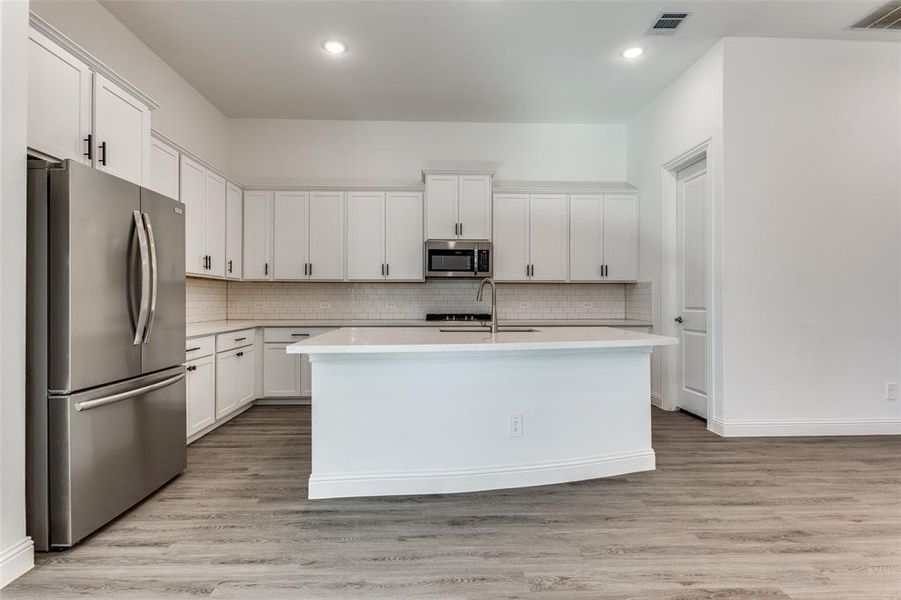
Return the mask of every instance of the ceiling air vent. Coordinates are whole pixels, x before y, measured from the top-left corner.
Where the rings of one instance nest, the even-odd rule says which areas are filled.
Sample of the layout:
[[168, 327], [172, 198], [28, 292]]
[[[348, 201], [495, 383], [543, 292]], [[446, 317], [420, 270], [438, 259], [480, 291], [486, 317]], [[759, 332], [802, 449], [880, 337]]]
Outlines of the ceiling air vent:
[[673, 35], [688, 17], [692, 13], [686, 12], [664, 12], [659, 14], [654, 23], [647, 31], [647, 35]]
[[878, 29], [901, 30], [901, 0], [886, 3], [868, 15], [863, 19], [851, 26], [851, 29], [869, 29], [873, 30]]

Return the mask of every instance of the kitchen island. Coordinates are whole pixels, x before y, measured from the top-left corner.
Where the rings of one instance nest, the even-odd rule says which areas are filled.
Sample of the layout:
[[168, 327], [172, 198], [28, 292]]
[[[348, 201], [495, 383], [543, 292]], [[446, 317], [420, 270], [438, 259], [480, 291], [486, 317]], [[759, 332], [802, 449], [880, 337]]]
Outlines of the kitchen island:
[[655, 460], [651, 442], [650, 391], [650, 355], [652, 347], [678, 343], [671, 338], [613, 328], [585, 327], [529, 328], [494, 333], [476, 328], [350, 328], [335, 330], [287, 347], [287, 353], [309, 354], [313, 374], [312, 443], [312, 472], [309, 482], [309, 498], [450, 493], [560, 483], [655, 469]]

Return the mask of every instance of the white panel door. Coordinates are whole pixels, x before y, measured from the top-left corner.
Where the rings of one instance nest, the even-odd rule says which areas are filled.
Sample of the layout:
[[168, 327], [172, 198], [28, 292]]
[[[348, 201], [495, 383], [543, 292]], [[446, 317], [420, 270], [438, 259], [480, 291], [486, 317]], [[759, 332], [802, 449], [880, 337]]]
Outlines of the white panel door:
[[386, 275], [389, 280], [423, 280], [424, 247], [422, 233], [423, 213], [423, 203], [422, 194], [406, 192], [387, 192], [385, 201], [386, 211], [385, 255]]
[[545, 195], [539, 194], [530, 196], [529, 234], [529, 253], [531, 268], [531, 281], [565, 281], [567, 277], [568, 239], [567, 230], [567, 196], [561, 194]]
[[211, 355], [186, 363], [186, 414], [187, 436], [191, 436], [215, 422], [215, 357]]
[[27, 131], [28, 147], [59, 159], [70, 159], [89, 164], [88, 153], [93, 151], [89, 146], [88, 137], [91, 132], [92, 80], [88, 66], [37, 31], [32, 30], [29, 35], [27, 77], [27, 108], [28, 114]]
[[603, 195], [571, 195], [569, 207], [570, 235], [570, 271], [569, 275], [571, 281], [597, 281], [603, 278], [602, 216], [603, 212]]
[[255, 351], [253, 346], [249, 346], [236, 351], [237, 367], [237, 374], [235, 382], [236, 386], [236, 400], [238, 408], [254, 400], [255, 380], [256, 371], [255, 362]]
[[242, 279], [243, 231], [243, 191], [231, 182], [227, 182], [226, 189], [226, 239], [225, 272], [225, 278]]
[[148, 187], [175, 200], [179, 200], [179, 164], [180, 156], [178, 151], [164, 142], [152, 137], [151, 145], [150, 183]]
[[309, 198], [309, 247], [308, 270], [309, 278], [313, 280], [344, 280], [344, 235], [345, 231], [344, 216], [344, 192], [311, 192]]
[[239, 373], [238, 359], [236, 355], [237, 351], [232, 351], [220, 353], [216, 355], [216, 419], [220, 419], [233, 411], [238, 407], [237, 384]]
[[346, 196], [347, 202], [347, 277], [351, 280], [372, 280], [385, 279], [385, 194], [381, 192], [348, 192]]
[[638, 201], [635, 195], [606, 195], [603, 202], [603, 263], [605, 267], [605, 279], [617, 281], [636, 281], [638, 274]]
[[94, 138], [96, 151], [95, 166], [101, 170], [138, 184], [149, 182], [151, 138], [150, 131], [150, 111], [147, 106], [99, 74], [94, 73]]
[[493, 210], [493, 267], [494, 279], [501, 281], [528, 281], [529, 249], [529, 196], [525, 194], [495, 194]]
[[459, 176], [453, 175], [426, 175], [427, 228], [427, 239], [454, 239], [458, 237], [458, 214]]
[[264, 347], [263, 368], [263, 397], [301, 397], [301, 355], [287, 354], [286, 349], [289, 344], [281, 344], [265, 343]]
[[274, 201], [273, 234], [273, 264], [274, 280], [298, 280], [306, 278], [309, 247], [309, 192], [275, 192]]
[[272, 278], [271, 262], [272, 212], [273, 196], [272, 192], [250, 191], [244, 191], [243, 257], [243, 271], [244, 279], [261, 280], [267, 280]]
[[186, 242], [185, 247], [186, 273], [203, 275], [207, 274], [206, 263], [206, 241], [205, 202], [204, 193], [206, 174], [204, 167], [182, 154], [180, 162], [180, 200], [185, 204], [185, 228]]
[[209, 258], [207, 274], [219, 277], [225, 277], [225, 249], [226, 227], [226, 183], [224, 178], [213, 172], [207, 170], [206, 175], [205, 191], [206, 253]]
[[707, 397], [708, 393], [707, 354], [708, 242], [708, 208], [706, 159], [679, 172], [677, 176], [677, 210], [678, 214], [677, 263], [680, 314], [675, 318], [681, 332], [679, 346], [675, 349], [679, 354], [677, 407], [707, 419]]
[[491, 235], [491, 177], [487, 175], [460, 175], [459, 180], [459, 238], [464, 239], [487, 240]]

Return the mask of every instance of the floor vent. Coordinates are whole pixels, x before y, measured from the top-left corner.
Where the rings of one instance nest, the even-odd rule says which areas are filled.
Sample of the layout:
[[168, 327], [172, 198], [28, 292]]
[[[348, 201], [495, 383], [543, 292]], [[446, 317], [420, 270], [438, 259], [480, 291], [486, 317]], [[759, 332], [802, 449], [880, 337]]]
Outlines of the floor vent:
[[687, 12], [663, 12], [658, 15], [654, 23], [647, 31], [647, 35], [673, 35], [684, 22], [689, 17], [691, 13]]
[[887, 3], [873, 11], [863, 19], [851, 26], [851, 29], [878, 29], [901, 30], [901, 0], [896, 0]]

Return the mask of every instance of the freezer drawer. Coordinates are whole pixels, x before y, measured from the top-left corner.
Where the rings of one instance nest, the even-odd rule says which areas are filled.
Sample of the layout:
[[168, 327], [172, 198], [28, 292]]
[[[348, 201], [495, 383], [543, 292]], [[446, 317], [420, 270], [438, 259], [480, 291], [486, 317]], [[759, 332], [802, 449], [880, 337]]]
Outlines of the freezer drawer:
[[75, 394], [49, 397], [49, 440], [50, 547], [58, 548], [69, 547], [131, 507], [185, 469], [186, 451], [184, 430], [186, 417], [184, 367], [179, 366], [158, 373]]

